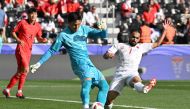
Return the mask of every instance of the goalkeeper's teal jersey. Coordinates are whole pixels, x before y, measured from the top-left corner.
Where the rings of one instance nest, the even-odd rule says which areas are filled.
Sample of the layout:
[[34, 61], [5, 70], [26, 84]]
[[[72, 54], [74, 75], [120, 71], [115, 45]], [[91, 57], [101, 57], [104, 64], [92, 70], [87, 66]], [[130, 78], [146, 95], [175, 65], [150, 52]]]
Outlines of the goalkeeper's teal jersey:
[[42, 57], [39, 62], [42, 64], [51, 57], [54, 53], [55, 52], [59, 51], [62, 46], [64, 46], [70, 57], [72, 68], [75, 74], [79, 76], [81, 79], [84, 78], [89, 77], [93, 78], [94, 76], [96, 79], [96, 76], [101, 77], [102, 74], [101, 74], [99, 70], [95, 68], [95, 67], [89, 58], [88, 54], [87, 45], [87, 38], [88, 36], [96, 38], [99, 37], [104, 38], [108, 35], [107, 34], [106, 30], [99, 30], [89, 27], [90, 26], [81, 25], [76, 33], [72, 33], [68, 27], [67, 27], [60, 33], [55, 41], [50, 48]]

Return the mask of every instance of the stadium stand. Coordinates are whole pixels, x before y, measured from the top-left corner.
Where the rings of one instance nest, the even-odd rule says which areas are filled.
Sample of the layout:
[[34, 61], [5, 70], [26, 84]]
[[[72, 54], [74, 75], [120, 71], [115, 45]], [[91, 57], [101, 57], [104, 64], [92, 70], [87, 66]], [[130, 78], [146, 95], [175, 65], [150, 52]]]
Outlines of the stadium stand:
[[[146, 12], [151, 15], [154, 20], [153, 21], [149, 26], [154, 30], [153, 33], [156, 32], [160, 33], [162, 30], [161, 22], [166, 18], [164, 17], [171, 17], [174, 24], [174, 26], [177, 30], [176, 35], [174, 39], [174, 43], [177, 44], [188, 44], [190, 39], [189, 32], [190, 31], [189, 27], [188, 20], [190, 17], [190, 1], [188, 0], [86, 0], [89, 2], [90, 6], [95, 6], [100, 19], [107, 23], [108, 31], [109, 34], [108, 43], [115, 43], [117, 35], [119, 31], [120, 26], [124, 26], [126, 30], [129, 30], [134, 22], [133, 22], [137, 15], [141, 15], [141, 22], [147, 21], [145, 20], [143, 16], [145, 15], [142, 15]], [[26, 0], [26, 2], [18, 2], [20, 3], [15, 2], [11, 2], [11, 0], [4, 0], [6, 1], [1, 1], [3, 5], [3, 9], [6, 13], [8, 17], [8, 22], [6, 28], [6, 35], [9, 43], [15, 42], [13, 41], [15, 40], [11, 38], [10, 32], [16, 23], [21, 19], [22, 19], [22, 14], [30, 7], [35, 7], [38, 9], [39, 17], [39, 22], [44, 22], [48, 17], [52, 18], [55, 24], [55, 32], [58, 32], [57, 33], [62, 30], [67, 23], [65, 14], [60, 10], [66, 5], [71, 2], [72, 2], [72, 0]], [[130, 8], [130, 13], [129, 17], [125, 18], [122, 17], [122, 7], [124, 10], [123, 6], [127, 9], [123, 12], [128, 11], [129, 11]], [[155, 6], [159, 6], [156, 11], [152, 14], [151, 11]], [[81, 4], [84, 0], [73, 0], [73, 1]], [[134, 28], [138, 29], [140, 28], [136, 27]], [[154, 38], [158, 36], [153, 36]], [[52, 11], [52, 10], [56, 10], [57, 11]]]

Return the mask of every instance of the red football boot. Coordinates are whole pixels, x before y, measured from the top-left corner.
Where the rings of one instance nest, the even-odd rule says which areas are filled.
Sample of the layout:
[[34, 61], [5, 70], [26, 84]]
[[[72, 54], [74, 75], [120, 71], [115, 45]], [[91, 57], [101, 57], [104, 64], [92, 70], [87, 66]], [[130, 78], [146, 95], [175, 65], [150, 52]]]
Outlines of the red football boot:
[[3, 96], [4, 94], [6, 98], [10, 98], [10, 92], [8, 92], [5, 88], [2, 93], [3, 93]]

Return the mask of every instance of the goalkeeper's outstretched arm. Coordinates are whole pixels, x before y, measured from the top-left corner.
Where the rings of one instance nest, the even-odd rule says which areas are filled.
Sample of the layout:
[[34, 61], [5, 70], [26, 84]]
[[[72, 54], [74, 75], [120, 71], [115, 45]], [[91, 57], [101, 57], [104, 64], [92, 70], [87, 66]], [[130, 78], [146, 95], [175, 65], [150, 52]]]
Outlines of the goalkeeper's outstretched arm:
[[52, 56], [53, 56], [55, 52], [60, 51], [58, 50], [62, 47], [62, 43], [63, 42], [59, 41], [58, 37], [56, 40], [51, 46], [48, 50], [40, 59], [37, 63], [30, 66], [30, 69], [33, 74], [43, 63], [44, 63]]
[[56, 52], [54, 51], [50, 48], [40, 59], [37, 63], [30, 66], [30, 69], [32, 73], [36, 73], [34, 72], [44, 63], [52, 56], [54, 56], [52, 55]]

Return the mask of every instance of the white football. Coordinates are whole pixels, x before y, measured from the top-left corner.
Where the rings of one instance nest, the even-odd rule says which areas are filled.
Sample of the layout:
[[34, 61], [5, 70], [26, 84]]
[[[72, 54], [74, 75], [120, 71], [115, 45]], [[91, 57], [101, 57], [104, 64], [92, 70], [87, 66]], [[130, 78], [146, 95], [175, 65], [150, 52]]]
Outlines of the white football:
[[91, 107], [91, 109], [104, 109], [104, 106], [99, 102], [94, 102]]

